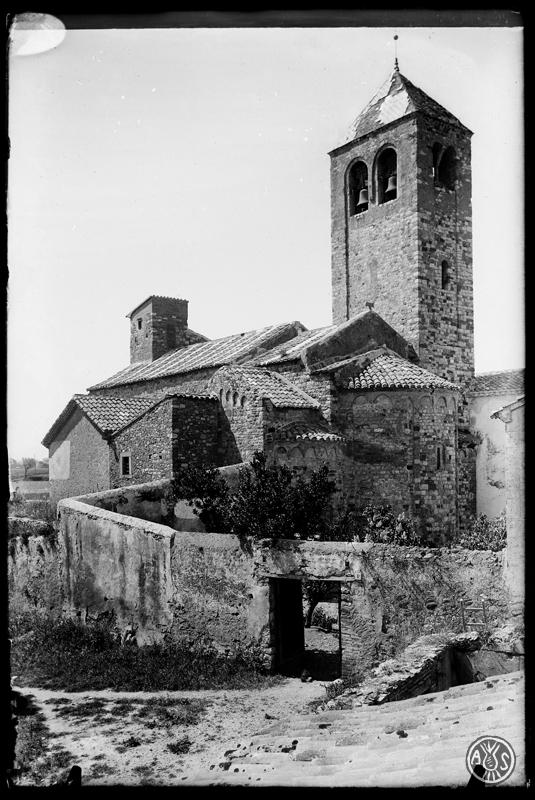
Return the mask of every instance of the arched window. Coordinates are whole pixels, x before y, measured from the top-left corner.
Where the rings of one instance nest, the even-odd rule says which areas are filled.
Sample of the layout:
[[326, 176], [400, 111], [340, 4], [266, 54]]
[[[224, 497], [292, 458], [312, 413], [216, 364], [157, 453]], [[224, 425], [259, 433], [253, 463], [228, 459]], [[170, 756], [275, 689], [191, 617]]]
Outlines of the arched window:
[[450, 146], [444, 152], [438, 164], [437, 182], [446, 188], [451, 190], [455, 188], [456, 174], [456, 157], [454, 148]]
[[230, 404], [231, 398], [231, 392], [229, 389], [226, 393], [226, 403], [229, 404]]
[[441, 264], [441, 286], [442, 290], [450, 288], [451, 278], [449, 263], [444, 259]]
[[396, 199], [397, 195], [397, 154], [393, 148], [387, 148], [380, 153], [377, 162], [377, 193], [378, 203], [381, 204]]
[[233, 395], [233, 405], [236, 406], [238, 405], [239, 401], [239, 396], [237, 392], [236, 391]]
[[368, 209], [368, 170], [366, 164], [361, 161], [356, 161], [350, 168], [348, 176], [348, 186], [349, 214], [353, 215], [361, 213]]

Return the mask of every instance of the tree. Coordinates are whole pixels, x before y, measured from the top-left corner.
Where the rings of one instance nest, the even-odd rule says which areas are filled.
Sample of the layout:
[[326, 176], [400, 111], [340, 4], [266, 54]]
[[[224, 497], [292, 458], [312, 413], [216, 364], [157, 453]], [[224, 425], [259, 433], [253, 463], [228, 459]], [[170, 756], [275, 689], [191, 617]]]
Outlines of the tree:
[[335, 490], [335, 484], [329, 480], [327, 466], [311, 472], [306, 477], [298, 475], [285, 465], [267, 466], [265, 454], [256, 452], [249, 465], [239, 469], [237, 487], [231, 490], [216, 468], [204, 469], [189, 467], [178, 472], [174, 482], [175, 498], [190, 500], [194, 510], [209, 531], [234, 534], [240, 537], [300, 539], [319, 538], [329, 523], [331, 507], [331, 497]]
[[28, 471], [36, 466], [36, 459], [29, 457], [23, 457], [22, 460], [22, 465], [24, 469], [24, 479], [27, 480]]

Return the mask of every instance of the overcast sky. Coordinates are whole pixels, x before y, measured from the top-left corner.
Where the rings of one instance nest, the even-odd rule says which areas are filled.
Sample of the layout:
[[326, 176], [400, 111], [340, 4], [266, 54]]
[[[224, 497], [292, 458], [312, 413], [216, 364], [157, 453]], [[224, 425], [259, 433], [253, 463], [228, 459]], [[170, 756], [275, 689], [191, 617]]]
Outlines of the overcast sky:
[[[325, 29], [69, 30], [60, 45], [46, 53], [10, 57], [8, 213], [9, 280], [8, 291], [8, 411], [10, 456], [47, 455], [40, 441], [71, 396], [125, 367], [129, 361], [129, 322], [124, 316], [151, 293], [189, 299], [189, 326], [211, 338], [297, 319], [310, 328], [331, 323], [329, 150], [345, 141], [349, 125], [392, 71], [394, 29]], [[458, 117], [472, 132], [475, 334], [476, 372], [523, 367], [523, 134], [522, 30], [502, 28], [397, 28], [400, 72]]]

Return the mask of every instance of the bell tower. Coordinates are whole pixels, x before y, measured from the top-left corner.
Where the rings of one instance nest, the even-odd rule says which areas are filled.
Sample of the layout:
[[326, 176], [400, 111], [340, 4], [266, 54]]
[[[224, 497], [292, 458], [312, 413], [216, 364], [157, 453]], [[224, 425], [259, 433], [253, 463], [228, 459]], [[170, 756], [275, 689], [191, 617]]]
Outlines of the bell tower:
[[474, 374], [471, 200], [471, 132], [460, 121], [401, 74], [396, 60], [394, 71], [352, 125], [350, 141], [331, 151], [331, 210], [333, 323], [340, 323], [364, 310], [366, 302], [373, 302], [376, 311], [414, 346], [423, 367], [449, 380], [465, 386]]

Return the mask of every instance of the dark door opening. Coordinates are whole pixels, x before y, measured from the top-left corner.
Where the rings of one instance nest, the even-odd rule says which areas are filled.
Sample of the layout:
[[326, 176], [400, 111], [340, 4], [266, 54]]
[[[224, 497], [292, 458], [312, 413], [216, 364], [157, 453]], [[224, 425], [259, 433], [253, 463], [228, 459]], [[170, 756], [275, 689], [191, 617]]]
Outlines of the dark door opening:
[[305, 648], [303, 614], [302, 590], [301, 581], [297, 579], [270, 579], [271, 636], [274, 653], [273, 669], [281, 674], [293, 677], [299, 676], [304, 668], [304, 656]]
[[302, 581], [298, 579], [286, 579], [272, 578], [270, 582], [270, 604], [271, 638], [274, 655], [273, 660], [273, 671], [292, 677], [299, 677], [305, 668], [314, 680], [333, 680], [341, 676], [342, 645], [341, 636], [341, 600], [340, 583], [336, 581]]

